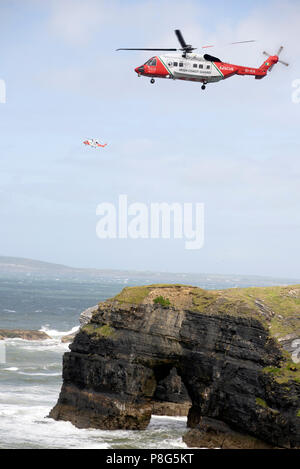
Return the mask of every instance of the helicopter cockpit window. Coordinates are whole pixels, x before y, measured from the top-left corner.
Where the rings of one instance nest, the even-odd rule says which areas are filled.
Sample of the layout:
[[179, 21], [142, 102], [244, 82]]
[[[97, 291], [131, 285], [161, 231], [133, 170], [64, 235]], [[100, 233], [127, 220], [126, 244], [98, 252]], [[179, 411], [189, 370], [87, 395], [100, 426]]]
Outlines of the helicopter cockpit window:
[[152, 58], [146, 62], [146, 65], [152, 66], [156, 66], [157, 62], [155, 57]]

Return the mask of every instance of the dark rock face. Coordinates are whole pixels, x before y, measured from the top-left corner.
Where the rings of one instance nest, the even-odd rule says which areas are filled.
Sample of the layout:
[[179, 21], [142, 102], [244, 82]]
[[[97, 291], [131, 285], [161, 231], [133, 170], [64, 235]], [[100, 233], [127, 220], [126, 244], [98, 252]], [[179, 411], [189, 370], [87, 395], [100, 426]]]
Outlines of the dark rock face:
[[185, 386], [177, 372], [176, 368], [172, 368], [168, 376], [157, 383], [157, 387], [152, 400], [152, 414], [157, 415], [180, 416], [187, 416], [192, 403]]
[[223, 422], [209, 418], [203, 417], [197, 428], [190, 430], [184, 435], [183, 440], [187, 445], [188, 447], [205, 448], [209, 448], [213, 449], [217, 448], [224, 449], [272, 449], [272, 446], [253, 437], [233, 431], [230, 427]]
[[[220, 314], [211, 310], [202, 312], [150, 304], [128, 304], [115, 301], [108, 301], [99, 305], [90, 322], [81, 328], [70, 347], [71, 351], [64, 354], [63, 373], [64, 381], [58, 402], [51, 412], [49, 417], [70, 421], [78, 427], [92, 427], [104, 429], [146, 429], [153, 411], [155, 402], [162, 403], [167, 399], [176, 404], [176, 395], [180, 402], [192, 403], [188, 417], [188, 426], [192, 428], [185, 439], [188, 445], [200, 447], [207, 446], [207, 435], [219, 435], [213, 444], [227, 446], [224, 442], [224, 433], [232, 435], [226, 440], [235, 447], [258, 447], [257, 439], [271, 446], [291, 448], [300, 447], [300, 382], [292, 379], [282, 383], [278, 382], [271, 373], [266, 373], [264, 367], [279, 368], [283, 357], [283, 350], [277, 341], [272, 338], [263, 322], [242, 312], [236, 315]], [[173, 380], [173, 396], [165, 391], [168, 380]], [[181, 377], [184, 387], [179, 383], [177, 374]], [[204, 423], [203, 418], [209, 419], [210, 424]]]

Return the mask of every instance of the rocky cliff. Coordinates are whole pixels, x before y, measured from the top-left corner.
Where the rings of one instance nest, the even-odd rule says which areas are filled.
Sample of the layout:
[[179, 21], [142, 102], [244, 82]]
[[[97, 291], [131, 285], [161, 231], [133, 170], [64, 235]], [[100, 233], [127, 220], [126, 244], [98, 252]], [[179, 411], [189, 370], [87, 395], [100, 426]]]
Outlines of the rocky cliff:
[[[170, 399], [170, 394], [164, 391], [167, 381], [171, 380], [179, 399], [187, 399], [189, 430], [183, 439], [189, 446], [204, 447], [300, 447], [300, 369], [299, 360], [300, 318], [300, 286], [288, 287], [233, 289], [218, 291], [207, 291], [194, 287], [175, 285], [154, 285], [152, 286], [126, 288], [114, 298], [99, 304], [90, 321], [82, 327], [64, 357], [63, 370], [63, 384], [58, 402], [49, 415], [55, 419], [69, 420], [78, 427], [92, 427], [104, 429], [146, 429], [154, 409], [153, 401], [162, 402]], [[181, 378], [184, 388], [178, 380], [177, 375]]]

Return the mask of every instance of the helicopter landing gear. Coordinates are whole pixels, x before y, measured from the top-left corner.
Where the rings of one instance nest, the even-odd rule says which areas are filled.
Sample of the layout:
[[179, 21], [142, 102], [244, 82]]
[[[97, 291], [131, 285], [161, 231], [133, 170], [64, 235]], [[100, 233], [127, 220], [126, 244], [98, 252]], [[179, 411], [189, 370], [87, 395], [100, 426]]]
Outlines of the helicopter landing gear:
[[155, 83], [155, 79], [153, 77], [150, 81], [151, 84], [154, 84]]

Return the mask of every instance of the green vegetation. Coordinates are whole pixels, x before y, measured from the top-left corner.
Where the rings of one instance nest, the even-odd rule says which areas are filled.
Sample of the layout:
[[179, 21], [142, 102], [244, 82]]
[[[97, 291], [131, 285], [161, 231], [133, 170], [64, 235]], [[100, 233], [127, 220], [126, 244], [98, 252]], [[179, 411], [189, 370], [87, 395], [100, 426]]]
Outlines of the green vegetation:
[[114, 329], [108, 325], [104, 325], [100, 327], [97, 327], [97, 324], [90, 323], [84, 326], [80, 329], [89, 335], [95, 335], [103, 337], [112, 337], [114, 334]]
[[216, 300], [216, 296], [214, 292], [209, 292], [205, 290], [198, 288], [194, 288], [192, 292], [192, 301], [195, 310], [202, 313], [208, 309], [211, 305], [213, 305]]
[[267, 367], [263, 369], [263, 372], [268, 373], [270, 373], [278, 383], [283, 384], [281, 383], [286, 383], [291, 380], [296, 382], [300, 384], [300, 364], [296, 364], [292, 362], [292, 361], [288, 359], [284, 359], [281, 364], [280, 368], [271, 367]]
[[192, 287], [176, 284], [155, 284], [151, 285], [134, 287], [125, 287], [121, 292], [111, 299], [113, 301], [117, 301], [124, 304], [141, 304], [149, 295], [152, 291], [158, 289], [162, 290], [167, 289], [174, 289], [174, 291], [180, 291], [181, 288], [195, 288], [197, 287]]
[[280, 413], [279, 411], [268, 406], [266, 402], [262, 399], [260, 398], [256, 398], [256, 404], [261, 407], [267, 410], [274, 415], [278, 415]]
[[[274, 313], [269, 322], [271, 335], [278, 337], [282, 337], [295, 331], [299, 325], [299, 321], [297, 325], [297, 315], [299, 318], [300, 312], [300, 285], [294, 285], [296, 286], [273, 287], [254, 287], [242, 289], [232, 289], [228, 290], [228, 294], [233, 298], [243, 298], [248, 304], [256, 309], [262, 317], [264, 313], [264, 308], [270, 313]], [[263, 307], [259, 307], [257, 303], [258, 301]], [[227, 291], [224, 291], [224, 292], [227, 297]]]
[[268, 407], [267, 403], [262, 399], [260, 398], [256, 398], [256, 404], [262, 407], [267, 409]]
[[120, 302], [118, 303], [133, 304], [140, 304], [148, 295], [150, 291], [150, 287], [146, 286], [143, 286], [139, 287], [127, 287], [123, 289], [120, 293], [113, 298], [113, 300]]
[[275, 367], [267, 367], [262, 370], [266, 373], [269, 373], [275, 375], [277, 375], [281, 373], [281, 368]]
[[297, 413], [297, 417], [300, 417], [300, 408]]
[[193, 310], [197, 311], [204, 314], [223, 314], [235, 316], [249, 317], [253, 317], [264, 322], [264, 319], [256, 308], [254, 300], [243, 291], [246, 289], [233, 289], [214, 291], [208, 291], [198, 288], [193, 288], [195, 289], [191, 292], [193, 296], [192, 300], [193, 304]]
[[159, 304], [164, 307], [167, 307], [171, 305], [171, 304], [168, 298], [164, 298], [163, 296], [159, 296], [157, 297], [153, 300], [155, 304]]

